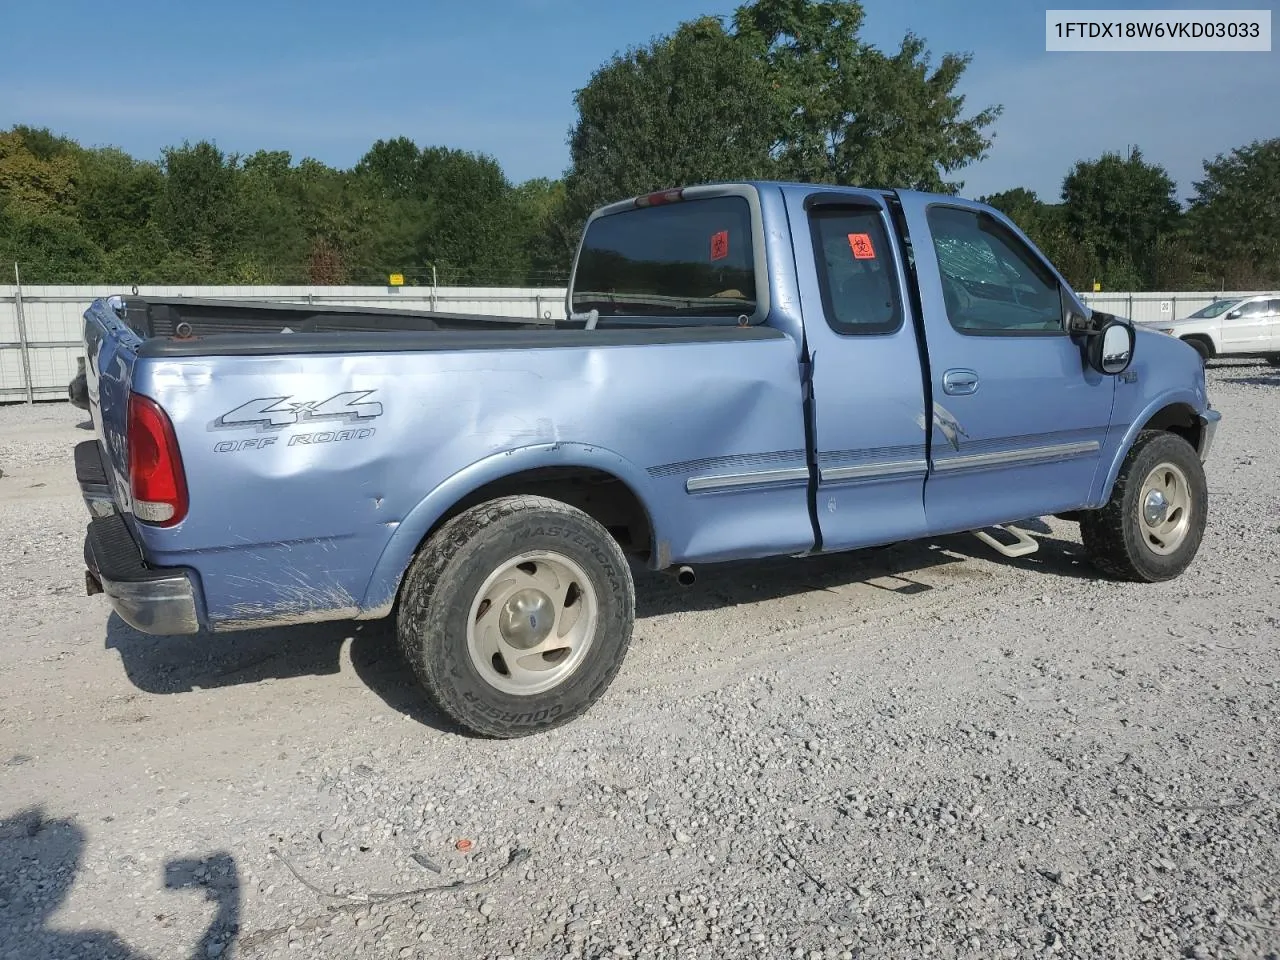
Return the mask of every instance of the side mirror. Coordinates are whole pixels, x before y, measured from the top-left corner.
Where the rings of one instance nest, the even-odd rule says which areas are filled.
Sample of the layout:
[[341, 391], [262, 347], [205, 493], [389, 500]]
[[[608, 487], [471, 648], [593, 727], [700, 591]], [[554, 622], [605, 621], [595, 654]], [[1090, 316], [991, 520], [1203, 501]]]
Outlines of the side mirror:
[[1232, 320], [1240, 319], [1243, 315], [1243, 310], [1239, 308], [1229, 311], [1225, 319]]
[[1087, 354], [1090, 367], [1104, 375], [1117, 375], [1124, 372], [1129, 366], [1132, 360], [1135, 342], [1134, 328], [1129, 323], [1113, 320], [1106, 323], [1098, 333], [1090, 338]]

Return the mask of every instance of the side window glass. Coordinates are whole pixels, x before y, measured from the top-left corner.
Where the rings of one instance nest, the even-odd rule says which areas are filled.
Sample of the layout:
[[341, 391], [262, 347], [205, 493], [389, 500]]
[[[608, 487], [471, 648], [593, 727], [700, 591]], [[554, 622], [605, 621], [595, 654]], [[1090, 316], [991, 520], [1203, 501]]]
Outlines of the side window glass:
[[897, 278], [888, 237], [880, 211], [874, 208], [839, 207], [817, 209], [810, 216], [812, 238], [824, 309], [829, 325], [838, 333], [846, 335], [891, 334], [901, 326], [902, 315]]
[[928, 218], [941, 277], [948, 320], [962, 334], [1023, 336], [1050, 333], [1064, 334], [1061, 292], [1056, 279], [1024, 243], [995, 219], [969, 210], [939, 206], [929, 208]]
[[1271, 299], [1269, 302], [1268, 313], [1273, 316], [1280, 316], [1280, 299]]
[[1255, 317], [1264, 315], [1268, 309], [1268, 301], [1262, 300], [1256, 300], [1244, 305], [1242, 309], [1242, 317]]

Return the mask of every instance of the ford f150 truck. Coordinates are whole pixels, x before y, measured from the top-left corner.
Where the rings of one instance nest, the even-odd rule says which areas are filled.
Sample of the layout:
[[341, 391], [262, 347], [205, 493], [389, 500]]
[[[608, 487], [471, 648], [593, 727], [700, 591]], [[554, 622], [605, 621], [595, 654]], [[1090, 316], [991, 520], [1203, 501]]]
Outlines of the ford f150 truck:
[[1203, 463], [1220, 417], [1207, 400], [1202, 365], [1187, 345], [1086, 308], [1051, 264], [999, 211], [946, 195], [750, 182], [669, 190], [598, 209], [585, 225], [567, 295], [569, 320], [551, 326], [486, 318], [140, 298], [99, 299], [85, 313], [88, 395], [97, 438], [76, 450], [76, 467], [92, 517], [85, 542], [89, 592], [105, 591], [121, 618], [144, 632], [177, 634], [393, 615], [401, 647], [432, 702], [473, 733], [506, 738], [552, 727], [586, 711], [616, 676], [632, 636], [634, 562], [691, 576], [692, 564], [848, 550], [968, 530], [1010, 555], [1034, 549], [1034, 539], [996, 526], [1046, 514], [1078, 519], [1087, 551], [1104, 574], [1148, 583], [1178, 576], [1198, 552], [1208, 508]]

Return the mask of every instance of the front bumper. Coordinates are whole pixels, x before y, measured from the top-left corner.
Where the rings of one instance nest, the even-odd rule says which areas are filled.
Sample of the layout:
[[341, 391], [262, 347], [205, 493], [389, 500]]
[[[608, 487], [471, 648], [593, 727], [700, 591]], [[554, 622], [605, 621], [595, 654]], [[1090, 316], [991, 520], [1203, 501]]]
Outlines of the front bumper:
[[92, 518], [87, 530], [84, 545], [87, 593], [105, 593], [117, 614], [128, 624], [145, 633], [160, 635], [185, 635], [200, 632], [195, 573], [184, 568], [155, 568], [147, 565], [123, 515], [116, 509], [97, 442], [87, 441], [77, 445], [75, 452], [76, 472], [84, 500]]
[[1221, 419], [1221, 413], [1209, 407], [1205, 412], [1198, 415], [1201, 424], [1200, 439], [1198, 454], [1202, 462], [1207, 460], [1215, 438], [1217, 428]]

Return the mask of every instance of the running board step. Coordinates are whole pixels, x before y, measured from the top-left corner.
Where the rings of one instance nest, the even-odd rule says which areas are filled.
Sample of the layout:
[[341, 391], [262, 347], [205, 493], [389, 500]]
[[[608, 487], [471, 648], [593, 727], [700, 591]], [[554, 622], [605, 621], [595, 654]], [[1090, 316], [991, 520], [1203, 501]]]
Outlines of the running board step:
[[974, 535], [980, 540], [1001, 554], [1009, 558], [1019, 558], [1036, 552], [1039, 548], [1039, 542], [1030, 536], [1027, 532], [1017, 529], [1010, 529], [1001, 525], [994, 525], [987, 529], [996, 530], [1013, 537], [1016, 542], [1011, 544], [1004, 543], [997, 539], [985, 530], [973, 531]]

